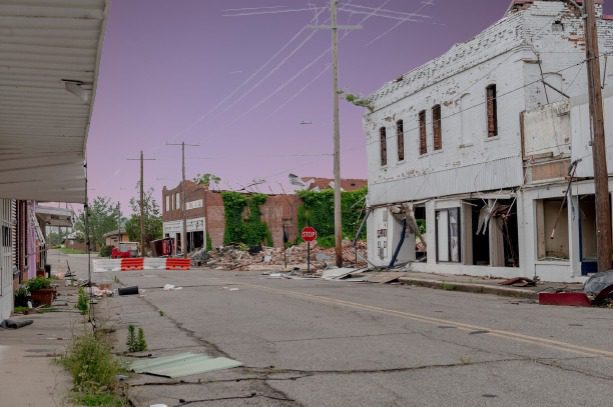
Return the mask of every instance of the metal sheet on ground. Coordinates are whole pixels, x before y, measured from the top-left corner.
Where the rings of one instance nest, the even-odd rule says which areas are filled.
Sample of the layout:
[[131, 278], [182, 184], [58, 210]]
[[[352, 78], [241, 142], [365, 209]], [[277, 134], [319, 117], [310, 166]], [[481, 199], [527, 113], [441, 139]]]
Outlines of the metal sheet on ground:
[[399, 278], [408, 276], [406, 272], [380, 272], [378, 273], [365, 273], [364, 277], [366, 281], [374, 283], [379, 283], [384, 284], [393, 282], [398, 280]]
[[228, 358], [223, 357], [211, 358], [210, 356], [203, 354], [185, 353], [166, 357], [137, 361], [131, 364], [131, 369], [138, 373], [143, 373], [172, 378], [180, 377], [226, 369], [242, 366], [242, 363]]
[[326, 280], [341, 279], [357, 271], [359, 269], [351, 268], [336, 268], [338, 269], [323, 270], [322, 274], [322, 278]]

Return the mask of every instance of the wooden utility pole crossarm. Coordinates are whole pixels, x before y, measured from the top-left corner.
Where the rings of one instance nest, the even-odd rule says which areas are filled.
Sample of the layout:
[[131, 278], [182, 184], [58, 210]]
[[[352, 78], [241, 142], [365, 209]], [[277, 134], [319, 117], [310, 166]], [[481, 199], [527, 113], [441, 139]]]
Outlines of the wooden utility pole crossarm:
[[144, 154], [142, 150], [140, 152], [140, 158], [136, 159], [127, 159], [133, 161], [140, 161], [140, 245], [141, 255], [144, 256], [145, 252], [144, 240], [145, 232], [144, 195], [144, 161], [154, 161], [154, 158], [144, 158]]
[[600, 58], [596, 18], [594, 6], [594, 0], [584, 0], [586, 18], [585, 24], [586, 58], [587, 62], [589, 97], [589, 105], [591, 129], [593, 137], [592, 150], [594, 174], [596, 210], [596, 232], [598, 267], [599, 273], [611, 269], [612, 242], [611, 217], [605, 137], [601, 81]]

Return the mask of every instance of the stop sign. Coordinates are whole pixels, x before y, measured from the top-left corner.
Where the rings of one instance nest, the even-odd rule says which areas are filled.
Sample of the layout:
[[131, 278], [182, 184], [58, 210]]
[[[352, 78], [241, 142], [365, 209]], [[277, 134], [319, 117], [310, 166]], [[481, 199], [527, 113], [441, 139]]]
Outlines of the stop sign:
[[304, 227], [301, 234], [302, 238], [305, 242], [309, 242], [314, 241], [317, 237], [317, 233], [315, 229], [313, 227], [307, 226], [308, 227]]

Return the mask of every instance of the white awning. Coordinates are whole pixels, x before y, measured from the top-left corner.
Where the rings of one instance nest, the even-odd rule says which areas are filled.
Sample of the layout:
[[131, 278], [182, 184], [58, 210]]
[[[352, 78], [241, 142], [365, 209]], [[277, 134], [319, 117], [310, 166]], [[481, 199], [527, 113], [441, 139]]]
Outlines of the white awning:
[[44, 201], [85, 202], [84, 170], [83, 165], [95, 90], [107, 9], [107, 0], [0, 0], [0, 197]]
[[34, 211], [36, 217], [40, 220], [41, 224], [45, 226], [64, 227], [74, 227], [74, 222], [75, 214], [73, 210], [69, 209], [37, 206]]

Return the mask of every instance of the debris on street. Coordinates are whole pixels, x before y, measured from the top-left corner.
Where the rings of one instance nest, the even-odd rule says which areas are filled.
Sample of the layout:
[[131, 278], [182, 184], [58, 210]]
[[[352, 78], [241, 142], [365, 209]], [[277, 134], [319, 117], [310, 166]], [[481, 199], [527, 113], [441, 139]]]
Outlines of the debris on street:
[[609, 271], [605, 272], [599, 272], [590, 277], [584, 284], [584, 291], [589, 297], [593, 298], [594, 304], [601, 304], [607, 301], [611, 301], [611, 296], [613, 292], [613, 273]]
[[137, 373], [143, 373], [158, 376], [172, 378], [187, 376], [221, 370], [229, 369], [242, 366], [242, 363], [228, 358], [222, 357], [213, 358], [205, 354], [197, 354], [187, 352], [174, 355], [155, 358], [142, 359], [131, 363], [130, 369]]
[[129, 286], [131, 287], [126, 287], [118, 288], [118, 295], [122, 296], [127, 295], [137, 295], [139, 294], [139, 290], [138, 286]]
[[[247, 271], [269, 271], [273, 269], [277, 271], [286, 271], [285, 268], [290, 269], [297, 267], [301, 269], [306, 269], [307, 251], [307, 243], [302, 243], [285, 249], [269, 247], [252, 247], [232, 245], [218, 248], [209, 252], [205, 266], [220, 269]], [[360, 267], [365, 266], [366, 246], [365, 241], [358, 241], [354, 249], [352, 241], [343, 241], [343, 263], [349, 266]], [[311, 243], [311, 266], [313, 270], [324, 270], [334, 263], [335, 253], [335, 248], [321, 248], [316, 241]]]
[[25, 319], [15, 320], [7, 319], [2, 321], [0, 325], [1, 328], [6, 328], [17, 329], [33, 324], [34, 321], [31, 319]]
[[538, 276], [534, 279], [532, 279], [524, 277], [516, 277], [514, 278], [508, 279], [498, 283], [500, 285], [519, 287], [535, 287], [538, 281]]

